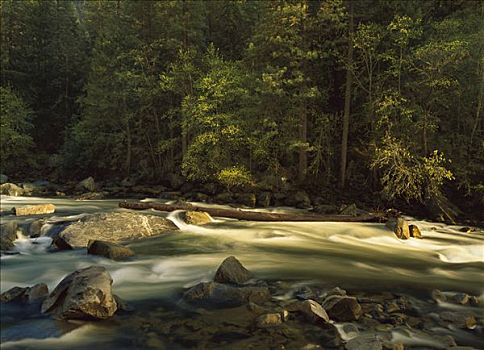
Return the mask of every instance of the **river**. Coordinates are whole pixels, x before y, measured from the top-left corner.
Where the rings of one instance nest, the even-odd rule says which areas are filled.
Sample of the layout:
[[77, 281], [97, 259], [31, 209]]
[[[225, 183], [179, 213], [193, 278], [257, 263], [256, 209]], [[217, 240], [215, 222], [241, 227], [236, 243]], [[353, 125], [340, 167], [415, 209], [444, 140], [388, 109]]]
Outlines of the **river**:
[[[158, 307], [167, 310], [172, 310], [183, 289], [211, 279], [220, 262], [227, 256], [234, 255], [258, 278], [273, 281], [284, 281], [294, 289], [313, 284], [329, 288], [339, 286], [350, 291], [386, 291], [424, 297], [433, 289], [464, 292], [480, 296], [481, 306], [476, 310], [482, 315], [484, 300], [484, 233], [480, 231], [469, 233], [460, 232], [460, 226], [408, 219], [420, 228], [424, 239], [399, 240], [383, 224], [369, 223], [249, 222], [217, 218], [210, 225], [198, 226], [184, 224], [176, 212], [167, 216], [180, 228], [180, 232], [134, 242], [128, 245], [136, 252], [136, 257], [123, 263], [85, 254], [85, 250], [79, 250], [50, 253], [45, 250], [51, 242], [48, 238], [20, 239], [16, 241], [17, 255], [5, 255], [1, 257], [1, 293], [14, 286], [28, 286], [43, 282], [52, 290], [63, 277], [77, 269], [96, 264], [105, 266], [113, 277], [113, 291], [140, 311], [150, 312]], [[146, 347], [137, 345], [119, 322], [60, 323], [43, 316], [31, 316], [28, 311], [13, 307], [2, 306], [1, 323], [1, 335], [2, 349], [81, 349], [95, 346], [100, 349], [129, 349]], [[67, 216], [106, 211], [124, 211], [117, 207], [118, 200], [76, 201], [72, 199], [16, 197], [1, 196], [1, 209], [5, 210], [15, 206], [42, 203], [53, 203], [57, 208], [55, 216]], [[462, 336], [471, 346], [484, 346], [479, 334], [468, 332]], [[161, 342], [145, 348], [173, 348]], [[2, 217], [2, 222], [20, 219], [9, 215]], [[443, 304], [438, 307], [452, 310], [452, 306]], [[267, 210], [284, 211], [290, 208], [275, 208]], [[148, 209], [149, 214], [166, 215]], [[24, 223], [34, 219], [23, 218]]]

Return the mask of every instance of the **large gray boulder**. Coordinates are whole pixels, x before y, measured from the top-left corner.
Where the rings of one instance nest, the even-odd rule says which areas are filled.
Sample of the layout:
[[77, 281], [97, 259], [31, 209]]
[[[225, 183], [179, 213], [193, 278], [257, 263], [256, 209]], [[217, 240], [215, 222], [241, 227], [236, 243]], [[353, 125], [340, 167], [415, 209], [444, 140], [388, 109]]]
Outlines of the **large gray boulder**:
[[5, 251], [10, 250], [14, 247], [14, 243], [13, 243], [17, 238], [17, 225], [16, 221], [9, 221], [0, 225], [0, 251]]
[[117, 244], [109, 242], [101, 241], [96, 240], [96, 241], [89, 241], [87, 252], [89, 254], [102, 256], [114, 260], [122, 260], [134, 256], [134, 252], [130, 248]]
[[48, 313], [57, 319], [78, 319], [87, 320], [106, 319], [114, 315], [117, 309], [117, 304], [115, 298], [112, 293], [112, 278], [103, 266], [92, 266], [74, 272], [65, 277], [42, 304], [41, 313]]
[[12, 183], [4, 183], [0, 185], [0, 194], [12, 196], [20, 196], [24, 195], [24, 189]]
[[251, 278], [251, 274], [234, 256], [230, 256], [225, 259], [219, 267], [216, 272], [214, 279], [215, 282], [223, 283], [236, 284], [242, 284], [246, 282]]
[[68, 225], [59, 233], [58, 237], [53, 237], [55, 242], [60, 242], [72, 248], [82, 248], [87, 247], [90, 240], [97, 240], [110, 242], [114, 243], [139, 239], [177, 230], [179, 229], [169, 220], [159, 216], [142, 214], [130, 212], [113, 212], [109, 213], [100, 213], [86, 216], [75, 222]]
[[226, 284], [223, 284], [215, 282], [202, 282], [187, 290], [183, 296], [184, 301], [193, 304], [221, 307], [226, 307], [239, 306], [250, 302], [261, 303], [268, 301], [271, 297], [268, 287], [248, 286], [238, 287]]

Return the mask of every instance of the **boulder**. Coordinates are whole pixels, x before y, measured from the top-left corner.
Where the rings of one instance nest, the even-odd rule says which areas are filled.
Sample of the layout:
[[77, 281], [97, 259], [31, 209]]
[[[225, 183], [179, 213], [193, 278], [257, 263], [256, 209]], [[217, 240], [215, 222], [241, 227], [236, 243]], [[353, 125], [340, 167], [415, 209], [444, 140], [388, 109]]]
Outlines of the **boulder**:
[[6, 183], [7, 183], [8, 179], [8, 176], [3, 174], [0, 174], [0, 185]]
[[24, 195], [24, 189], [12, 183], [4, 183], [0, 185], [0, 194], [12, 196], [20, 196]]
[[256, 322], [257, 327], [263, 328], [268, 327], [276, 326], [281, 324], [283, 321], [281, 314], [277, 313], [267, 313], [269, 314], [264, 314], [257, 317]]
[[410, 233], [409, 226], [407, 221], [400, 217], [396, 218], [391, 218], [387, 221], [386, 226], [393, 231], [398, 238], [406, 240], [406, 239], [410, 238]]
[[38, 237], [41, 236], [42, 232], [42, 227], [45, 223], [45, 219], [38, 219], [31, 222], [28, 227], [28, 235], [32, 238]]
[[102, 241], [96, 240], [94, 241], [89, 241], [87, 250], [88, 254], [97, 255], [105, 257], [114, 260], [122, 260], [135, 255], [133, 251], [129, 248], [118, 244]]
[[205, 212], [193, 211], [185, 211], [183, 215], [183, 219], [187, 224], [196, 225], [202, 225], [207, 224], [212, 222], [212, 219], [209, 214]]
[[28, 196], [35, 195], [41, 195], [48, 191], [47, 190], [48, 182], [39, 181], [39, 182], [30, 183], [30, 182], [21, 184], [25, 195], [30, 195]]
[[38, 204], [40, 205], [35, 205], [16, 208], [12, 208], [12, 212], [17, 216], [39, 215], [45, 214], [49, 214], [54, 213], [56, 209], [55, 205], [51, 204]]
[[238, 284], [242, 284], [246, 282], [251, 278], [251, 274], [234, 256], [230, 256], [225, 259], [219, 267], [216, 272], [214, 277], [214, 281], [219, 283]]
[[96, 185], [93, 177], [89, 177], [81, 181], [76, 185], [76, 189], [81, 191], [94, 192], [96, 191]]
[[271, 296], [268, 287], [248, 286], [239, 287], [215, 282], [203, 282], [194, 286], [184, 293], [183, 298], [187, 303], [197, 304], [220, 307], [239, 306], [250, 302], [257, 303], [262, 303], [270, 300]]
[[338, 209], [335, 205], [325, 204], [319, 204], [312, 209], [313, 212], [320, 214], [334, 214], [338, 213]]
[[354, 203], [343, 207], [340, 211], [340, 214], [343, 215], [357, 216], [360, 215], [368, 214], [368, 212], [364, 210], [360, 209]]
[[330, 319], [326, 311], [320, 304], [313, 300], [309, 299], [307, 300], [294, 302], [286, 307], [287, 311], [292, 312], [297, 312], [302, 314], [310, 321], [314, 323], [328, 323]]
[[87, 215], [65, 227], [58, 235], [66, 244], [73, 248], [80, 248], [87, 247], [90, 240], [97, 240], [118, 243], [116, 242], [128, 241], [153, 236], [168, 232], [174, 231], [179, 229], [169, 220], [159, 216], [128, 212], [112, 212], [108, 213], [99, 213], [91, 215]]
[[2, 251], [6, 251], [11, 249], [15, 246], [13, 242], [17, 239], [17, 225], [16, 221], [9, 221], [0, 225], [0, 250]]
[[15, 302], [19, 302], [32, 303], [44, 299], [48, 294], [48, 287], [44, 283], [40, 283], [35, 285], [31, 287], [14, 287], [0, 295], [0, 300], [2, 303]]
[[420, 229], [415, 225], [409, 225], [409, 229], [410, 237], [417, 238], [422, 238], [422, 235]]
[[362, 309], [356, 298], [347, 296], [333, 295], [324, 300], [323, 306], [329, 315], [331, 319], [344, 322], [349, 321], [353, 321], [358, 320], [362, 313]]
[[74, 272], [65, 277], [42, 304], [41, 313], [50, 313], [54, 318], [61, 319], [80, 319], [87, 320], [106, 319], [114, 315], [117, 309], [117, 304], [112, 293], [112, 278], [103, 266], [92, 266]]

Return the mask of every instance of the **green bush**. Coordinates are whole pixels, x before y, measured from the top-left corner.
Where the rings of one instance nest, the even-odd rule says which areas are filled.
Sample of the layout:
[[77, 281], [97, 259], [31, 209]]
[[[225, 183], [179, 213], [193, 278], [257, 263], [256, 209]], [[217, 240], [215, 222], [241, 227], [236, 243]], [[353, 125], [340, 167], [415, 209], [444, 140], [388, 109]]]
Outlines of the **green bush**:
[[229, 192], [234, 189], [238, 189], [253, 186], [254, 182], [253, 178], [249, 171], [245, 167], [239, 166], [232, 166], [234, 167], [225, 168], [220, 171], [217, 176], [217, 180], [226, 187]]

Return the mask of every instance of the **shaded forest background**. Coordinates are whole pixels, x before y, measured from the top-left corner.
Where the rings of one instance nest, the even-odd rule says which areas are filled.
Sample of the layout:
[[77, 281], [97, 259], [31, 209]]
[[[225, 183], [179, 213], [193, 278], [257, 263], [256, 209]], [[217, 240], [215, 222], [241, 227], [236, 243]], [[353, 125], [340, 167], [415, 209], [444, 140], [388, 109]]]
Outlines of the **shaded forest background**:
[[102, 181], [119, 181], [128, 177], [139, 183], [176, 185], [181, 183], [214, 184], [231, 192], [252, 189], [275, 191], [298, 189], [329, 199], [342, 197], [367, 198], [374, 202], [422, 203], [434, 198], [450, 198], [466, 210], [477, 210], [484, 205], [484, 140], [482, 119], [484, 74], [484, 4], [477, 0], [445, 0], [199, 1], [16, 1], [1, 1], [1, 171], [13, 178], [44, 178], [54, 181], [67, 181], [92, 176]]

